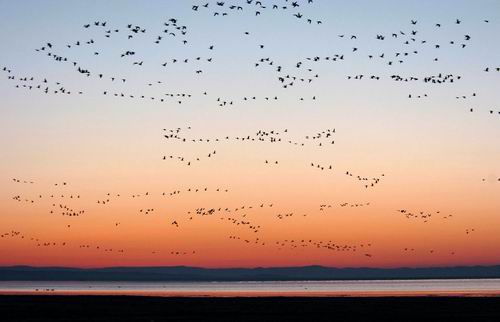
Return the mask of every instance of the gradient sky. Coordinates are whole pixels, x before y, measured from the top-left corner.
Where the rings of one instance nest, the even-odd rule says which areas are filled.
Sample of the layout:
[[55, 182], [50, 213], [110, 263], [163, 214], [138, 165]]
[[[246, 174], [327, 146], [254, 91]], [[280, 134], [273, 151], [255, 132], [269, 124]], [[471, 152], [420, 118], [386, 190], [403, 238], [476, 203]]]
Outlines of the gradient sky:
[[[310, 265], [387, 267], [500, 264], [500, 115], [490, 115], [488, 110], [500, 111], [500, 73], [492, 70], [500, 65], [500, 1], [334, 1], [318, 0], [289, 11], [265, 11], [257, 18], [249, 8], [225, 17], [212, 17], [215, 1], [209, 1], [211, 9], [194, 12], [190, 6], [208, 1], [0, 1], [0, 68], [7, 67], [16, 76], [58, 81], [83, 95], [51, 95], [15, 87], [20, 81], [7, 79], [7, 74], [0, 70], [0, 235], [0, 265], [58, 265], [88, 267], [123, 265], [192, 265], [209, 267]], [[191, 138], [217, 138], [253, 135], [259, 130], [288, 130], [286, 137], [298, 141], [323, 130], [335, 128], [335, 144], [322, 147], [253, 142], [184, 143], [163, 139], [164, 129], [189, 128], [181, 133]], [[56, 53], [72, 58], [93, 71], [128, 79], [126, 84], [82, 76], [69, 64], [59, 63], [34, 50], [51, 42]], [[188, 218], [196, 208], [234, 208], [244, 206], [248, 209], [222, 215], [261, 225], [259, 234], [221, 219], [219, 215]], [[331, 241], [340, 245], [358, 245], [357, 252], [336, 252], [311, 246], [297, 249], [275, 247], [277, 240]], [[101, 94], [105, 91], [150, 95], [181, 92], [193, 95], [182, 103], [124, 99]], [[284, 89], [276, 79], [277, 64], [293, 73], [307, 74], [306, 67], [320, 76], [313, 82]], [[188, 27], [188, 45], [183, 45], [179, 36], [164, 39], [159, 45], [153, 43], [170, 17]], [[422, 78], [440, 73], [462, 76], [453, 83], [392, 82], [390, 75]], [[161, 158], [165, 155], [204, 156], [215, 149], [217, 156], [190, 166]], [[385, 177], [370, 190], [344, 174], [346, 170], [367, 177]], [[409, 55], [402, 64], [387, 65], [387, 60], [367, 56], [418, 51], [418, 55]], [[397, 209], [441, 213], [427, 222], [404, 217]], [[86, 212], [74, 218], [50, 213], [53, 202]], [[166, 60], [212, 56], [214, 63], [160, 65]], [[122, 32], [129, 23], [147, 28], [146, 35], [128, 41]], [[418, 30], [417, 42], [403, 46], [403, 38], [393, 39], [390, 34]], [[305, 57], [346, 55], [343, 62], [309, 62]], [[279, 96], [277, 102], [241, 102], [243, 96]], [[324, 23], [312, 26], [292, 16], [296, 11]], [[64, 45], [93, 38], [95, 45], [68, 49]], [[347, 80], [347, 75], [380, 75], [381, 80]], [[310, 163], [333, 164], [334, 171], [323, 171], [310, 167]], [[107, 21], [109, 28], [82, 28], [93, 21]], [[254, 67], [255, 61], [269, 57], [275, 65]], [[115, 37], [104, 38], [103, 29], [121, 29]], [[218, 98], [234, 100], [233, 106], [220, 108]], [[106, 205], [96, 204], [108, 195], [121, 194]], [[371, 203], [364, 207], [340, 207], [341, 203]], [[135, 57], [119, 58], [125, 50], [136, 50]], [[186, 189], [207, 187], [208, 192], [188, 193]], [[284, 0], [264, 1], [265, 5], [286, 4]], [[294, 216], [279, 220], [276, 215], [292, 212]], [[184, 191], [179, 196], [161, 196], [176, 190]], [[140, 214], [141, 209], [155, 208], [153, 214]], [[15, 183], [13, 178], [35, 182], [31, 184]], [[376, 34], [386, 35], [386, 41], [375, 40]], [[298, 71], [294, 66], [299, 60], [305, 65]], [[249, 210], [263, 203], [274, 206]], [[133, 66], [131, 62], [143, 60], [144, 66]], [[426, 99], [407, 98], [426, 93]], [[279, 161], [278, 165], [265, 164], [265, 160]], [[36, 202], [15, 201], [16, 196]], [[47, 241], [57, 246], [36, 246]], [[253, 241], [232, 240], [230, 235]], [[322, 203], [333, 207], [321, 211]], [[256, 238], [267, 245], [253, 244]], [[187, 254], [172, 255], [176, 250]], [[218, 187], [229, 192], [215, 192]], [[175, 219], [180, 227], [170, 225]]]

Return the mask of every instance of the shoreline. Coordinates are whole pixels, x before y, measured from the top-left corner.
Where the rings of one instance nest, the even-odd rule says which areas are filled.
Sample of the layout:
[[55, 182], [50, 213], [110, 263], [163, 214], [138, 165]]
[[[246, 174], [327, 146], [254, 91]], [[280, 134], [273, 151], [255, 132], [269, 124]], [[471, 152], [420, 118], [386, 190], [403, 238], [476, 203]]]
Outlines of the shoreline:
[[206, 298], [271, 298], [275, 297], [286, 298], [342, 298], [346, 297], [351, 298], [388, 298], [397, 297], [401, 298], [444, 297], [455, 297], [459, 298], [476, 297], [485, 297], [500, 298], [500, 290], [496, 291], [401, 291], [356, 291], [334, 292], [329, 291], [321, 292], [315, 291], [311, 292], [305, 291], [301, 292], [293, 291], [289, 292], [257, 291], [217, 291], [213, 292], [197, 291], [129, 291], [131, 290], [117, 291], [81, 290], [75, 291], [49, 291], [45, 290], [35, 291], [6, 291], [0, 290], [0, 296], [69, 296], [73, 297], [80, 296], [95, 296], [102, 297], [111, 296], [142, 297], [175, 298], [195, 298], [199, 297]]

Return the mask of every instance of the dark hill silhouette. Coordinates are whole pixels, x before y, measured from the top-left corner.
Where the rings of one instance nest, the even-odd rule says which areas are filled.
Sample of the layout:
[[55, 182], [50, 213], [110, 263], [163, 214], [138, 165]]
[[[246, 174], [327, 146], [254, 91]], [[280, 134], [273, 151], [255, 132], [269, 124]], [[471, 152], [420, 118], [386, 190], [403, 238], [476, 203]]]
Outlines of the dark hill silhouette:
[[166, 267], [118, 267], [85, 269], [79, 268], [14, 266], [8, 267], [0, 267], [0, 281], [125, 281], [286, 281], [309, 280], [358, 280], [381, 279], [439, 279], [472, 278], [500, 278], [500, 265], [495, 266], [468, 266], [446, 267], [412, 268], [334, 268], [318, 266], [258, 268], [204, 268], [180, 266]]

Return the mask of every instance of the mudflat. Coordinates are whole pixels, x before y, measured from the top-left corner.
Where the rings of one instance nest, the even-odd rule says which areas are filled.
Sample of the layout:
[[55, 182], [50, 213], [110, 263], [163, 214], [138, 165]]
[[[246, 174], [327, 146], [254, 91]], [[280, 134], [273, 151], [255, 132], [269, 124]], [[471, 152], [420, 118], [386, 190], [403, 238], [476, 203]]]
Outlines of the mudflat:
[[26, 295], [22, 296], [2, 295], [0, 299], [0, 320], [5, 322], [10, 321], [205, 321], [209, 320], [224, 321], [370, 321], [376, 320], [389, 321], [500, 321], [500, 297], [319, 297], [162, 297], [140, 296], [92, 296]]

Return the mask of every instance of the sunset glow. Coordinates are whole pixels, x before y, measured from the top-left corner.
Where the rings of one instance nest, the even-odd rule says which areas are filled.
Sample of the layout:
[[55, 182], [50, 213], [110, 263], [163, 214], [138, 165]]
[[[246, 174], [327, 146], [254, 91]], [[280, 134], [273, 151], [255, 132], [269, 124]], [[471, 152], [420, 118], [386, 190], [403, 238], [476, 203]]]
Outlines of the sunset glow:
[[[20, 265], [86, 267], [137, 266], [262, 267], [319, 265], [335, 267], [408, 267], [500, 264], [500, 71], [500, 2], [491, 0], [474, 7], [470, 1], [414, 1], [403, 7], [395, 0], [368, 2], [327, 1], [301, 2], [299, 9], [274, 10], [270, 1], [258, 16], [254, 5], [242, 4], [244, 10], [193, 8], [191, 2], [173, 1], [0, 1], [0, 129], [0, 266]], [[228, 11], [228, 16], [214, 16], [213, 10]], [[136, 33], [127, 24], [146, 29]], [[291, 6], [290, 1], [275, 1], [281, 6]], [[90, 70], [90, 75], [77, 71], [79, 67]], [[422, 81], [429, 77], [443, 82]], [[54, 55], [68, 59], [59, 62]], [[407, 79], [399, 82], [395, 74]], [[135, 50], [135, 55], [120, 55]]]

